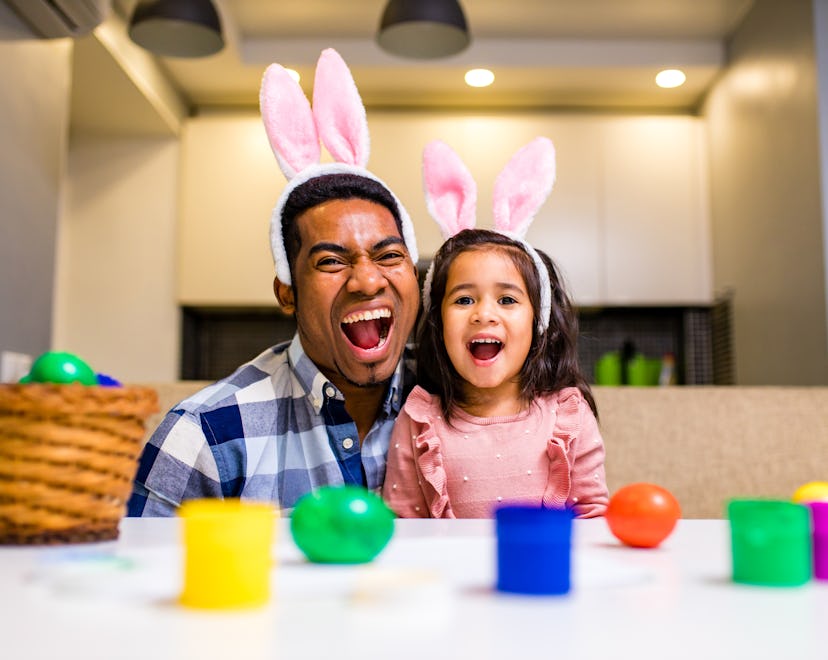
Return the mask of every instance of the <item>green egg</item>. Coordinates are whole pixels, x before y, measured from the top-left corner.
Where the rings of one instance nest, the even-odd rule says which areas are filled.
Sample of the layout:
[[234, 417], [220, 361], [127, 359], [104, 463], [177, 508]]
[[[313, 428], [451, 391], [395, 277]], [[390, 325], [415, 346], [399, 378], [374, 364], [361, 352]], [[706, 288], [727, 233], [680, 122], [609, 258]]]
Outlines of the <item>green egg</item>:
[[320, 563], [354, 564], [370, 562], [383, 550], [393, 535], [395, 514], [390, 510], [379, 496], [364, 488], [355, 486], [327, 486], [308, 494], [298, 501], [291, 516], [290, 528], [295, 543], [311, 562]]
[[39, 356], [34, 362], [28, 375], [28, 382], [64, 384], [78, 382], [84, 385], [97, 385], [97, 376], [90, 366], [80, 358], [70, 353], [62, 352], [46, 352]]

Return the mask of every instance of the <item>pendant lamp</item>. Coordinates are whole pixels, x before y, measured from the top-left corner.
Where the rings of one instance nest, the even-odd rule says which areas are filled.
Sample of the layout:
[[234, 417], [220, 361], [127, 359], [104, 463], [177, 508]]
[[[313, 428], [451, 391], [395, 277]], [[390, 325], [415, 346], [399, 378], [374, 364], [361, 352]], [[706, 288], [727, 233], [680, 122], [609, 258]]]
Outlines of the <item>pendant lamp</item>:
[[471, 40], [464, 14], [458, 0], [389, 0], [383, 13], [376, 41], [382, 49], [392, 54], [415, 59], [430, 59], [444, 57], [459, 53], [467, 47]]
[[133, 41], [147, 50], [158, 55], [185, 58], [196, 58], [215, 54], [223, 48], [224, 44], [219, 17], [211, 0], [142, 0], [136, 6], [130, 21], [128, 32]]

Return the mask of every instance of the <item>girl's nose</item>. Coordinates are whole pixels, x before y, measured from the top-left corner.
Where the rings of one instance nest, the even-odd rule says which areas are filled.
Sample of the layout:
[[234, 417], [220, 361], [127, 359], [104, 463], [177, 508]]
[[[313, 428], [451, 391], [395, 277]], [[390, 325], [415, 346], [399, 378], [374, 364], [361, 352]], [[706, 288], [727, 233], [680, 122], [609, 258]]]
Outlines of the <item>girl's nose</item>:
[[489, 324], [494, 323], [498, 320], [496, 314], [491, 304], [485, 301], [482, 301], [477, 304], [472, 317], [472, 322], [479, 324]]
[[387, 285], [387, 281], [381, 269], [370, 259], [360, 259], [352, 266], [351, 275], [348, 281], [348, 291], [351, 293], [356, 293], [368, 296], [376, 295], [380, 291]]

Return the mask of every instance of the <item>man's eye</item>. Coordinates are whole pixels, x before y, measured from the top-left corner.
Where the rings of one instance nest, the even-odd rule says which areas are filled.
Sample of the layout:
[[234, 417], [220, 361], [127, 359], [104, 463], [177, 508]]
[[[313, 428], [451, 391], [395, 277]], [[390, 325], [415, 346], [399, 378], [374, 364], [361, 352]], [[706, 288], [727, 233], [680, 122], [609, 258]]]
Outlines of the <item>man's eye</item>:
[[317, 268], [330, 268], [342, 266], [344, 264], [340, 258], [331, 256], [320, 258], [316, 263]]
[[384, 264], [395, 263], [402, 261], [406, 256], [402, 253], [397, 251], [383, 252], [382, 254], [376, 259]]

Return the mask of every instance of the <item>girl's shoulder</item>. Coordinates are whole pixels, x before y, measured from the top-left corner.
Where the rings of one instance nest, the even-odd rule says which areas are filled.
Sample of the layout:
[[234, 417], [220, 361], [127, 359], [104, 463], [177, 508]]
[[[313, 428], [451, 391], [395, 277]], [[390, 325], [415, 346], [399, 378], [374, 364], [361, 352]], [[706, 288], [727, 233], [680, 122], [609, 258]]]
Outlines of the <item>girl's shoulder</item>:
[[539, 396], [537, 401], [549, 407], [558, 408], [564, 407], [577, 409], [584, 405], [588, 405], [584, 396], [580, 389], [574, 386], [572, 387], [566, 387], [554, 392], [549, 392]]
[[417, 384], [409, 394], [403, 407], [403, 409], [413, 421], [425, 422], [441, 415], [441, 409], [439, 397], [430, 393]]
[[588, 423], [589, 417], [593, 416], [589, 403], [579, 388], [575, 387], [566, 387], [555, 392], [551, 392], [541, 396], [535, 401], [545, 410], [544, 414], [554, 413], [555, 426], [560, 429], [565, 429], [567, 434], [576, 433], [584, 423]]

